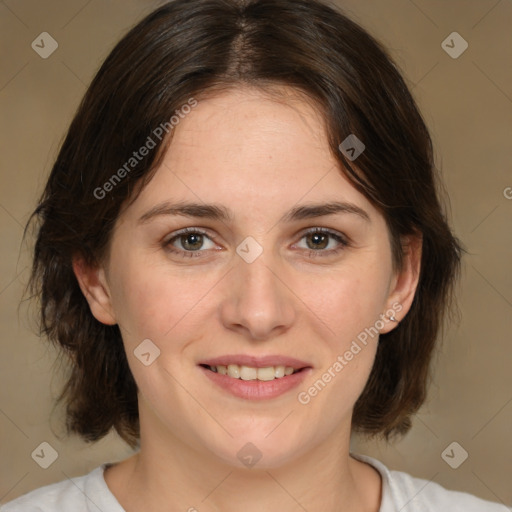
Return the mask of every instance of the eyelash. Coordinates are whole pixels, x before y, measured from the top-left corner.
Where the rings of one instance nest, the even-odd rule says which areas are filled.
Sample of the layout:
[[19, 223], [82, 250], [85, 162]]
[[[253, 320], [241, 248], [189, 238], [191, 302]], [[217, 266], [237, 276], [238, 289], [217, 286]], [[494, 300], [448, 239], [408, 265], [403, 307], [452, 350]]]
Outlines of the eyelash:
[[[303, 233], [300, 240], [309, 235], [319, 233], [328, 235], [339, 243], [339, 245], [336, 249], [324, 250], [316, 250], [306, 249], [308, 256], [313, 258], [330, 256], [338, 253], [345, 248], [349, 246], [349, 242], [346, 237], [338, 233], [332, 231], [326, 228], [319, 228], [312, 228]], [[171, 244], [177, 239], [184, 235], [191, 234], [197, 234], [208, 237], [209, 239], [213, 241], [208, 233], [198, 228], [185, 228], [163, 242], [163, 247], [170, 252], [185, 257], [199, 257], [205, 250], [190, 251], [178, 250]]]

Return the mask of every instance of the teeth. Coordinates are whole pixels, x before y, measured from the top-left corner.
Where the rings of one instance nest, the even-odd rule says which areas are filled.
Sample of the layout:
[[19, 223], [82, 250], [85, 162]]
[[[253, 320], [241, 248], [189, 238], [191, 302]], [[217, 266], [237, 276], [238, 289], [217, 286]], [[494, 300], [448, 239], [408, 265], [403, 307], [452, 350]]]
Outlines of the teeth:
[[257, 372], [257, 376], [258, 380], [263, 381], [269, 381], [273, 380], [278, 376], [274, 367], [267, 367], [265, 368], [258, 368]]
[[243, 380], [253, 380], [257, 379], [257, 369], [255, 368], [250, 367], [246, 366], [240, 366], [240, 378]]
[[247, 381], [252, 380], [269, 381], [293, 374], [295, 370], [291, 367], [280, 366], [260, 368], [251, 367], [242, 365], [231, 364], [227, 366], [223, 365], [209, 366], [210, 370], [222, 375], [226, 375], [232, 378], [242, 379]]
[[[285, 367], [283, 366], [278, 366], [276, 367], [275, 368], [275, 376], [276, 378], [280, 378], [284, 376], [285, 374]], [[291, 368], [291, 369], [293, 373], [293, 368]]]
[[240, 367], [237, 365], [232, 364], [227, 366], [227, 374], [229, 377], [236, 378], [240, 378]]

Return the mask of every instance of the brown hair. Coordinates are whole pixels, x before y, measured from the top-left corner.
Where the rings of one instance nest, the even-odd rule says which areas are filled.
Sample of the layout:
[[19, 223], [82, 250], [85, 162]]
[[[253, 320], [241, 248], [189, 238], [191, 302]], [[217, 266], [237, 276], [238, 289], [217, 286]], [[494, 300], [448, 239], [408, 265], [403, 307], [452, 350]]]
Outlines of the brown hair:
[[[459, 267], [461, 248], [449, 229], [439, 201], [431, 138], [416, 105], [399, 71], [384, 49], [358, 25], [333, 8], [315, 0], [176, 0], [163, 5], [136, 25], [112, 50], [90, 85], [71, 124], [32, 220], [39, 220], [30, 287], [41, 303], [41, 332], [63, 349], [72, 361], [69, 380], [58, 400], [66, 403], [68, 432], [76, 432], [89, 442], [102, 438], [113, 427], [130, 446], [137, 446], [139, 434], [137, 388], [126, 359], [118, 326], [102, 325], [92, 315], [72, 270], [72, 256], [80, 254], [88, 264], [97, 264], [105, 253], [122, 204], [132, 199], [153, 174], [169, 138], [155, 141], [157, 147], [124, 174], [118, 171], [159, 126], [166, 126], [171, 115], [193, 97], [200, 98], [202, 93], [244, 84], [265, 88], [275, 85], [288, 85], [310, 97], [323, 116], [332, 153], [340, 163], [340, 170], [384, 215], [391, 237], [395, 264], [399, 267], [403, 248], [400, 242], [405, 235], [421, 235], [423, 243], [419, 285], [410, 311], [397, 328], [381, 337], [374, 366], [364, 391], [354, 407], [353, 429], [369, 434], [398, 435], [410, 429], [410, 417], [424, 402], [431, 358]], [[366, 150], [352, 164], [337, 147], [351, 133], [365, 143]], [[112, 182], [114, 173], [123, 178]]]

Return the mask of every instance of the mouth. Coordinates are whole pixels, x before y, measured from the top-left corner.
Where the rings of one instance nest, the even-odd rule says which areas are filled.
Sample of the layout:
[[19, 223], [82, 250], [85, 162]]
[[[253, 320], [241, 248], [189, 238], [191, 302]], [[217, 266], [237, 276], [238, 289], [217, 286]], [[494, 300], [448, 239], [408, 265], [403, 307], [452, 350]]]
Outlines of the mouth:
[[246, 356], [227, 356], [203, 362], [198, 365], [207, 377], [225, 391], [240, 398], [251, 399], [266, 399], [276, 397], [290, 390], [298, 385], [312, 369], [311, 365], [293, 358], [281, 357], [271, 357], [257, 358]]
[[212, 372], [235, 379], [240, 379], [246, 381], [251, 381], [256, 380], [264, 382], [282, 378], [302, 371], [306, 369], [305, 367], [300, 368], [296, 368], [289, 366], [285, 366], [281, 365], [277, 366], [257, 367], [236, 364], [224, 365], [207, 365], [201, 364], [200, 366], [209, 370]]

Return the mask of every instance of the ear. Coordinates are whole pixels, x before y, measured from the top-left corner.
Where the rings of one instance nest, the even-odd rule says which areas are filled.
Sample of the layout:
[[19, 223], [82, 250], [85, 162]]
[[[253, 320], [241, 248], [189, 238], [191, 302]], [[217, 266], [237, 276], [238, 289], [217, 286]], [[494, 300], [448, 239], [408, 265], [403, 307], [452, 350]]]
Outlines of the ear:
[[116, 325], [116, 321], [111, 302], [110, 291], [106, 279], [104, 270], [102, 266], [91, 266], [86, 263], [83, 257], [77, 256], [72, 259], [73, 270], [83, 294], [88, 302], [91, 311], [94, 317], [100, 322], [107, 325]]
[[[379, 331], [382, 334], [389, 332], [395, 328], [404, 318], [410, 309], [415, 295], [419, 279], [421, 265], [422, 249], [422, 239], [421, 235], [412, 235], [402, 239], [402, 264], [401, 268], [397, 270], [390, 284], [390, 292], [386, 304], [386, 310], [384, 313], [385, 326]], [[390, 317], [394, 317], [396, 321], [390, 321]]]

